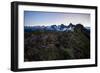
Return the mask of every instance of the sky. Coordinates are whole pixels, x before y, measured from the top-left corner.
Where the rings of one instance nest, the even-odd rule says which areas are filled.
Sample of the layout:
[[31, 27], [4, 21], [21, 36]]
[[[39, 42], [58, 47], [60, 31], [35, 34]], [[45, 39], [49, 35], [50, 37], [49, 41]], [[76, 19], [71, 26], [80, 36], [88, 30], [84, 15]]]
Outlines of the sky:
[[24, 26], [31, 26], [29, 25], [34, 26], [44, 26], [57, 25], [64, 24], [65, 25], [69, 25], [69, 23], [73, 23], [74, 25], [80, 23], [85, 26], [91, 27], [90, 26], [91, 22], [90, 24], [90, 14], [80, 13], [69, 13], [65, 12], [67, 13], [61, 12], [49, 12], [35, 11], [24, 11]]

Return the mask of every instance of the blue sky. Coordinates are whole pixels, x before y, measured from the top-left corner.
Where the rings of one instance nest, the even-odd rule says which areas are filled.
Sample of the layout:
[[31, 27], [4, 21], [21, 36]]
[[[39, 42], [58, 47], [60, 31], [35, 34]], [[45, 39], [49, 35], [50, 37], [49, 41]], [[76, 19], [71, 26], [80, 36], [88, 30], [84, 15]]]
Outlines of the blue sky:
[[43, 26], [43, 25], [47, 26], [55, 24], [56, 25], [64, 24], [67, 25], [70, 23], [76, 24], [79, 23], [83, 24], [85, 26], [90, 26], [91, 22], [90, 24], [90, 14], [86, 14], [80, 13], [82, 14], [78, 13], [68, 13], [54, 12], [46, 12], [32, 11], [24, 11], [24, 25], [27, 26], [31, 25], [34, 26]]

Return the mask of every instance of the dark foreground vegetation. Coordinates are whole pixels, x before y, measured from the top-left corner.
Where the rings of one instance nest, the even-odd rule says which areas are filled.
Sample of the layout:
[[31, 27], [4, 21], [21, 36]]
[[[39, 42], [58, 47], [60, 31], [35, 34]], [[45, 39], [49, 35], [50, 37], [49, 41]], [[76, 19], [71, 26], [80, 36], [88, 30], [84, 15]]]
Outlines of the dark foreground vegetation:
[[67, 31], [69, 32], [63, 31], [36, 31], [28, 32], [24, 32], [24, 60], [25, 62], [30, 61], [40, 61], [55, 60], [62, 60], [77, 59], [85, 59], [90, 58], [90, 33], [85, 30], [83, 26], [79, 25], [76, 25], [78, 26], [74, 28], [74, 31]]

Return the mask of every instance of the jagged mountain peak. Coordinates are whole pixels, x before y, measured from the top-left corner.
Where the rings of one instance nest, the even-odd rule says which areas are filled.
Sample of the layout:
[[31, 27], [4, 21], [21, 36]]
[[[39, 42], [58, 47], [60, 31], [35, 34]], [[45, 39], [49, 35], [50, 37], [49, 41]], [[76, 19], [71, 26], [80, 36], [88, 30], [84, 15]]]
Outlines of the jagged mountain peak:
[[80, 27], [83, 28], [84, 26], [83, 25], [79, 23], [80, 24], [76, 24], [76, 27]]
[[81, 24], [76, 24], [75, 29], [76, 30], [83, 30], [84, 28], [85, 27]]
[[85, 27], [81, 24], [77, 24], [75, 25], [71, 23], [68, 25], [61, 24], [59, 25], [55, 25], [55, 24], [48, 26], [32, 26], [28, 28], [29, 27], [26, 27], [24, 28], [32, 31], [37, 30], [41, 30], [54, 31], [73, 31], [79, 29], [79, 30], [83, 30]]

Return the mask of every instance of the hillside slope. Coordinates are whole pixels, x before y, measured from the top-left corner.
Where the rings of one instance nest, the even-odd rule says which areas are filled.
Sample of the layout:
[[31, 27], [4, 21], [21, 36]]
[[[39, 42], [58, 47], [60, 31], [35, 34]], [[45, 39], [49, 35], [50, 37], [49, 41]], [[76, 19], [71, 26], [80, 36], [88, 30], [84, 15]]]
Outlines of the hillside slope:
[[88, 31], [80, 24], [77, 24], [74, 29], [74, 31], [63, 32], [57, 31], [53, 32], [55, 31], [36, 31], [28, 32], [24, 32], [24, 61], [39, 61], [54, 60], [62, 60], [77, 59], [85, 59], [90, 58], [90, 32], [86, 32]]

